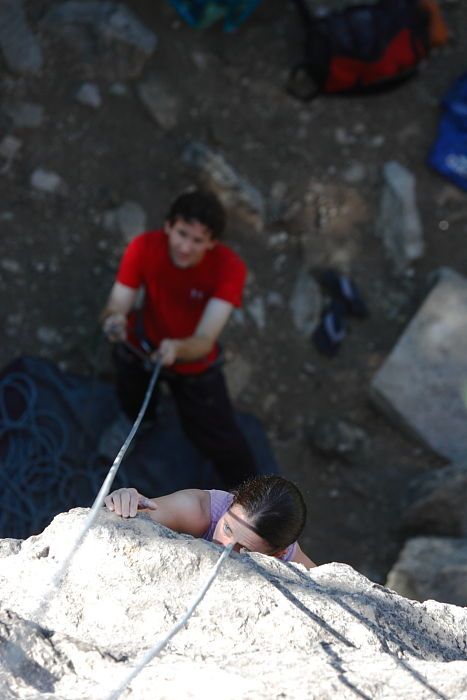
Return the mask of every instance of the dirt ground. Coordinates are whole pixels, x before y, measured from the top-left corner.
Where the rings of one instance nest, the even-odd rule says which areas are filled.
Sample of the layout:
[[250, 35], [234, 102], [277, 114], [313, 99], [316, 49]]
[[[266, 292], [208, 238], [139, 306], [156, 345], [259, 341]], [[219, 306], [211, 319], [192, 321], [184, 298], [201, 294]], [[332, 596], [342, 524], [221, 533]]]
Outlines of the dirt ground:
[[[156, 35], [159, 44], [138, 78], [124, 81], [126, 95], [112, 95], [111, 83], [97, 74], [91, 77], [101, 91], [102, 105], [96, 110], [78, 103], [73, 95], [85, 77], [68, 47], [41, 33], [45, 64], [39, 76], [18, 77], [0, 62], [1, 91], [5, 99], [21, 99], [43, 104], [45, 117], [39, 129], [13, 128], [0, 112], [1, 135], [13, 134], [22, 141], [20, 154], [1, 178], [0, 220], [3, 263], [0, 270], [2, 342], [0, 356], [2, 366], [21, 354], [46, 356], [69, 370], [89, 374], [93, 369], [97, 317], [113, 279], [124, 240], [102, 227], [102, 213], [130, 199], [139, 203], [146, 213], [149, 229], [159, 227], [171, 198], [197, 178], [180, 156], [186, 143], [201, 141], [222, 154], [229, 164], [261, 192], [268, 206], [265, 230], [259, 233], [233, 216], [226, 240], [246, 259], [251, 273], [246, 296], [246, 313], [232, 322], [223, 339], [233, 361], [240, 358], [250, 371], [248, 384], [237, 397], [238, 406], [261, 417], [285, 476], [295, 479], [305, 494], [310, 513], [302, 547], [318, 562], [343, 561], [382, 583], [402, 544], [398, 524], [406, 486], [414, 476], [444, 462], [393, 426], [369, 402], [369, 384], [426, 294], [431, 272], [444, 265], [467, 275], [467, 196], [430, 171], [424, 162], [437, 130], [440, 97], [467, 66], [467, 6], [459, 1], [442, 3], [453, 38], [448, 46], [432, 54], [416, 78], [394, 91], [370, 97], [323, 98], [305, 104], [295, 100], [283, 89], [290, 67], [301, 58], [301, 28], [292, 2], [267, 0], [235, 34], [224, 34], [217, 25], [201, 33], [183, 24], [166, 1], [127, 0], [127, 4]], [[371, 311], [369, 319], [352, 321], [341, 350], [333, 360], [319, 355], [309, 339], [301, 336], [293, 326], [288, 302], [303, 259], [312, 267], [335, 266], [353, 275]], [[380, 201], [382, 165], [392, 158], [407, 166], [417, 178], [417, 200], [423, 223], [426, 252], [409, 275], [396, 276], [374, 231]], [[322, 417], [345, 421], [364, 430], [363, 445], [351, 459], [318, 452], [309, 442], [310, 425]], [[137, 83], [149, 77], [159, 80], [178, 101], [177, 124], [165, 130], [156, 124], [136, 96]], [[30, 186], [31, 172], [39, 167], [61, 174], [69, 190], [65, 196], [39, 193]], [[33, 28], [53, 0], [30, 0], [25, 6]], [[258, 296], [269, 300], [263, 329], [247, 310]], [[104, 377], [109, 373], [108, 363], [99, 369]]]

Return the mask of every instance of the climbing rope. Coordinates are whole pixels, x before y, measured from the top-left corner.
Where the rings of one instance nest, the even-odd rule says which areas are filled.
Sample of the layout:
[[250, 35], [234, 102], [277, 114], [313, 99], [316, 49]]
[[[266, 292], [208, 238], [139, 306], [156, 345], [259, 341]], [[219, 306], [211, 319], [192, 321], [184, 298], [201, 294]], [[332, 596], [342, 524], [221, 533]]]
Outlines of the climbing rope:
[[137, 665], [111, 694], [107, 700], [118, 700], [121, 694], [131, 683], [134, 679], [144, 668], [151, 660], [158, 656], [172, 638], [185, 626], [199, 604], [202, 600], [217, 576], [224, 562], [229, 556], [233, 549], [234, 544], [227, 545], [222, 554], [211, 571], [205, 583], [194, 596], [185, 613], [173, 626], [165, 636], [150, 649], [145, 654]]
[[[1, 515], [4, 520], [20, 513], [23, 520], [28, 515], [27, 524], [32, 527], [34, 523], [42, 514], [37, 511], [37, 505], [32, 496], [38, 493], [45, 510], [51, 508], [46, 494], [60, 492], [63, 496], [66, 492], [64, 485], [66, 469], [63, 458], [69, 439], [66, 423], [57, 415], [36, 408], [37, 388], [33, 381], [24, 373], [17, 372], [8, 374], [0, 383], [0, 439], [4, 444], [0, 481], [9, 489], [9, 498], [2, 504]], [[139, 427], [145, 413], [161, 370], [160, 360], [154, 366], [145, 396], [136, 420], [110, 468], [84, 523], [58, 570], [47, 585], [30, 615], [34, 619], [40, 619], [47, 611], [58, 587], [76, 552], [94, 523], [120, 467], [122, 461]], [[186, 624], [206, 594], [232, 550], [234, 545], [229, 545], [224, 550], [209, 575], [205, 583], [194, 596], [185, 613], [166, 635], [147, 652], [136, 666], [112, 693], [108, 700], [116, 700], [150, 661], [160, 654], [169, 642]], [[0, 528], [4, 524], [0, 518]]]
[[26, 373], [14, 372], [4, 377], [0, 382], [0, 443], [1, 449], [0, 490], [0, 531], [3, 537], [28, 535], [38, 530], [51, 511], [52, 504], [59, 508], [61, 503], [69, 508], [69, 499], [62, 497], [70, 491], [69, 486], [76, 478], [76, 468], [65, 461], [64, 456], [69, 440], [67, 424], [59, 414], [37, 408], [37, 386]]
[[145, 413], [161, 369], [161, 362], [159, 361], [155, 364], [141, 408], [127, 437], [119, 451], [109, 471], [92, 506], [81, 530], [70, 548], [69, 552], [64, 559], [59, 569], [55, 574], [46, 592], [42, 597], [33, 613], [30, 614], [34, 617], [40, 617], [44, 615], [50, 604], [51, 600], [76, 552], [94, 523], [108, 493], [117, 473], [123, 458], [133, 438], [137, 431]]

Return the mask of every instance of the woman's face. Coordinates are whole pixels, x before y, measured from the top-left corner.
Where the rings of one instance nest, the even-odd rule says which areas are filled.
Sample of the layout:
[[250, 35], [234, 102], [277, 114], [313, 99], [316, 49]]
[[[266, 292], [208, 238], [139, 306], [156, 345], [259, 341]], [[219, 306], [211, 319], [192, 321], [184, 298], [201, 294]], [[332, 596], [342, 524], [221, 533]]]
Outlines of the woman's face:
[[212, 541], [225, 547], [230, 544], [234, 544], [234, 550], [239, 552], [244, 551], [257, 552], [270, 555], [273, 554], [271, 546], [268, 542], [260, 537], [254, 530], [247, 517], [241, 505], [235, 504], [220, 518], [214, 532]]

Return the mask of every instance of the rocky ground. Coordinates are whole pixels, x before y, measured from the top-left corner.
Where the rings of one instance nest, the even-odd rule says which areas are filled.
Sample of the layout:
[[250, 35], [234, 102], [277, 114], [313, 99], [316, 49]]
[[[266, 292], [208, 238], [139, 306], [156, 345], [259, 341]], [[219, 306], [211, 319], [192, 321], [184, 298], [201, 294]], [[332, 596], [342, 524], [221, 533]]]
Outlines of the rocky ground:
[[[124, 243], [135, 231], [160, 225], [168, 203], [183, 187], [200, 181], [206, 162], [222, 178], [213, 184], [231, 193], [228, 241], [245, 258], [251, 271], [243, 312], [236, 315], [224, 339], [228, 352], [228, 373], [238, 406], [261, 417], [285, 475], [296, 480], [306, 497], [310, 513], [302, 547], [318, 562], [343, 561], [381, 583], [400, 549], [402, 536], [398, 529], [403, 495], [411, 478], [444, 462], [397, 429], [369, 402], [369, 384], [429, 289], [432, 272], [444, 265], [467, 274], [467, 197], [427, 168], [425, 159], [435, 136], [441, 97], [466, 66], [467, 8], [459, 2], [442, 3], [453, 38], [448, 46], [432, 54], [416, 78], [392, 92], [365, 98], [320, 98], [304, 104], [289, 96], [284, 88], [290, 67], [301, 58], [301, 28], [292, 2], [267, 0], [235, 34], [224, 34], [218, 26], [202, 32], [183, 25], [167, 2], [126, 1], [142, 24], [133, 46], [122, 41], [118, 22], [113, 31], [93, 13], [62, 22], [62, 1], [28, 0], [23, 26], [16, 1], [4, 4], [2, 28], [0, 150], [2, 258], [0, 265], [3, 341], [0, 352], [2, 366], [22, 353], [49, 357], [65, 369], [88, 374], [96, 371], [97, 315], [109, 290]], [[371, 309], [368, 320], [350, 320], [347, 336], [336, 358], [322, 357], [309, 340], [309, 326], [294, 323], [294, 292], [303, 272], [331, 266], [352, 274]], [[416, 263], [397, 273], [375, 231], [381, 204], [383, 165], [393, 158], [408, 168], [416, 178], [416, 195], [423, 228], [424, 254]], [[15, 52], [13, 38], [30, 28], [28, 51]], [[316, 290], [308, 299], [312, 324], [324, 300]], [[108, 359], [97, 368], [100, 375], [110, 376]]]

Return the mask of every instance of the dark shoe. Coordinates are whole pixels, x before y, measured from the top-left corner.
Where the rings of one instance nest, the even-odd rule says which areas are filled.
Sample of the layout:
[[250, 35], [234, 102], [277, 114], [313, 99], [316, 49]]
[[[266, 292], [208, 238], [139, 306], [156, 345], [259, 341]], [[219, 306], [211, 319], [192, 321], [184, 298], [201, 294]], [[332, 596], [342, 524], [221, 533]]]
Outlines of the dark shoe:
[[323, 272], [320, 280], [323, 287], [329, 292], [331, 296], [343, 303], [347, 313], [355, 317], [364, 318], [368, 316], [368, 309], [355, 283], [348, 277], [339, 273], [332, 269], [328, 269]]
[[329, 306], [323, 311], [319, 325], [312, 334], [312, 340], [319, 352], [330, 357], [334, 356], [337, 352], [346, 334], [345, 317], [345, 306], [339, 301], [333, 300]]

